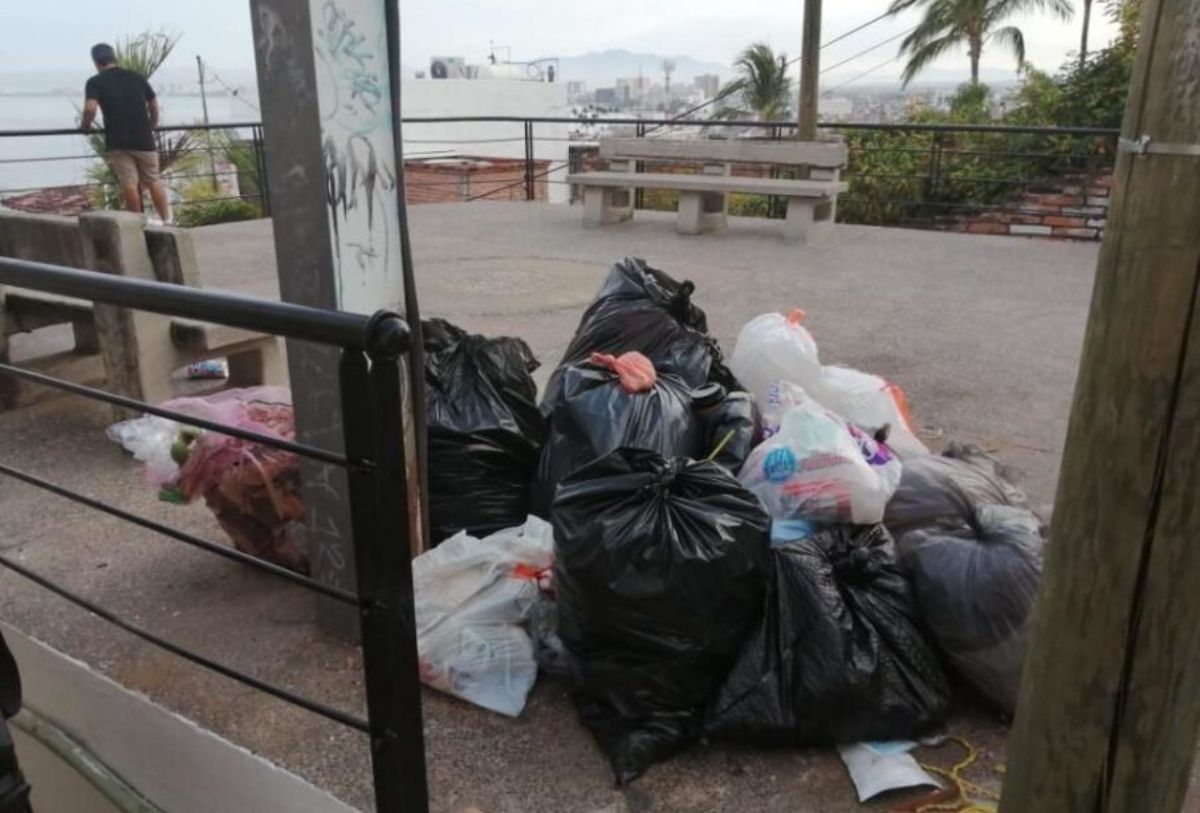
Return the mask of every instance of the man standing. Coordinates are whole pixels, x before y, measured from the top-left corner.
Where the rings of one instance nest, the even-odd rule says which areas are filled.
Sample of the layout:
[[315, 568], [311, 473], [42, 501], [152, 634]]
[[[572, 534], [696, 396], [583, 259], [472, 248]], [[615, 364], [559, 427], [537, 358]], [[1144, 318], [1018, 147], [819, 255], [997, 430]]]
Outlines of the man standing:
[[99, 108], [103, 116], [107, 157], [116, 175], [127, 209], [139, 213], [143, 211], [140, 187], [149, 189], [158, 216], [166, 223], [169, 219], [169, 204], [166, 191], [159, 178], [158, 155], [152, 130], [158, 124], [159, 108], [154, 91], [143, 76], [118, 66], [114, 49], [108, 44], [96, 44], [90, 52], [98, 73], [87, 81], [81, 129], [89, 131]]

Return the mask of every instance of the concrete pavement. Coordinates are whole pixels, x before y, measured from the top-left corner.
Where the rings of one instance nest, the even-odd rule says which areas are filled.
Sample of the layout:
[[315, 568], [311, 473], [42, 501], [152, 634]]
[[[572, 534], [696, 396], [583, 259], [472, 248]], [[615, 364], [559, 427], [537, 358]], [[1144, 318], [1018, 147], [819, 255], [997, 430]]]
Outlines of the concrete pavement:
[[[805, 307], [824, 362], [844, 363], [887, 376], [907, 389], [921, 431], [934, 443], [949, 438], [981, 443], [1024, 472], [1023, 483], [1043, 510], [1051, 503], [1096, 256], [1095, 245], [842, 226], [828, 246], [803, 248], [781, 242], [774, 224], [737, 221], [722, 235], [676, 236], [669, 215], [639, 212], [636, 221], [600, 229], [582, 228], [578, 209], [547, 205], [471, 203], [413, 207], [412, 236], [423, 314], [446, 317], [474, 331], [523, 336], [542, 360], [544, 382], [613, 259], [632, 254], [697, 285], [696, 299], [728, 354], [740, 325], [761, 311]], [[23, 561], [164, 635], [317, 699], [362, 712], [358, 650], [324, 638], [314, 629], [309, 597], [276, 581], [0, 478], [4, 547]], [[861, 809], [833, 751], [699, 747], [655, 768], [628, 788], [615, 790], [603, 756], [576, 719], [564, 683], [542, 679], [521, 719], [505, 719], [428, 691], [424, 692], [429, 771], [436, 809], [629, 811], [806, 810], [828, 813]], [[370, 800], [368, 755], [362, 737], [157, 652], [6, 573], [0, 575], [0, 613], [8, 620], [359, 806]], [[63, 398], [0, 416], [0, 460], [40, 473], [123, 507], [221, 539], [205, 508], [159, 504], [135, 465], [102, 436], [108, 409]], [[197, 249], [209, 285], [273, 265], [269, 224], [262, 222], [205, 228]], [[986, 713], [963, 708], [950, 729], [981, 748], [976, 780], [996, 787], [1006, 729]], [[946, 766], [959, 756], [950, 745], [922, 756]]]

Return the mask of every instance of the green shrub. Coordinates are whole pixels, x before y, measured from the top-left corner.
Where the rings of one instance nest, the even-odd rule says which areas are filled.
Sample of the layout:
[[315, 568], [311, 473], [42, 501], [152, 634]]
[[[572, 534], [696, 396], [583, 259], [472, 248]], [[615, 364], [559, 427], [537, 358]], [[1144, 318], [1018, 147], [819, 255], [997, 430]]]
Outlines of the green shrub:
[[643, 193], [642, 208], [647, 210], [666, 211], [678, 211], [678, 193], [672, 190], [654, 189], [645, 189]]
[[728, 197], [728, 214], [733, 216], [754, 217], [766, 218], [771, 216], [770, 201], [769, 196], [739, 193], [731, 193]]
[[239, 199], [223, 200], [200, 201], [178, 207], [175, 218], [176, 224], [181, 227], [189, 228], [256, 219], [262, 216], [257, 206], [245, 200]]

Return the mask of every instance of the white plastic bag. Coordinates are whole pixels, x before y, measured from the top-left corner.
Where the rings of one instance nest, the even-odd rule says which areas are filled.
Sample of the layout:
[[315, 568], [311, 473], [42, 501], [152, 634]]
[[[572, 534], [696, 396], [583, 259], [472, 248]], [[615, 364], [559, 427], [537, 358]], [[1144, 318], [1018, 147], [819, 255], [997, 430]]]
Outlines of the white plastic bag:
[[880, 377], [851, 368], [832, 365], [823, 367], [819, 382], [809, 392], [824, 406], [864, 429], [875, 430], [886, 424], [890, 427], [886, 445], [903, 457], [929, 454], [928, 448], [915, 436], [904, 390]]
[[755, 396], [761, 408], [768, 402], [771, 386], [778, 381], [786, 381], [810, 391], [819, 380], [821, 369], [816, 343], [803, 325], [804, 311], [798, 308], [792, 310], [786, 317], [779, 313], [769, 313], [758, 316], [746, 323], [739, 334], [730, 363], [731, 370], [745, 388]]
[[773, 518], [870, 524], [881, 522], [888, 501], [899, 483], [901, 470], [900, 461], [888, 448], [809, 397], [803, 390], [780, 381], [769, 390], [763, 428], [772, 434], [750, 453], [739, 475], [740, 482], [760, 498]]
[[533, 642], [525, 628], [539, 596], [539, 582], [553, 565], [553, 532], [548, 522], [531, 515], [523, 526], [506, 529], [480, 540], [461, 532], [413, 560], [415, 608], [421, 680], [432, 687], [498, 713], [514, 717], [520, 714], [538, 673]]
[[171, 447], [178, 434], [179, 426], [175, 421], [153, 415], [145, 415], [112, 424], [106, 429], [106, 435], [110, 440], [119, 444], [137, 460], [146, 464], [148, 471], [154, 476], [164, 479], [174, 473], [178, 468], [178, 463], [171, 457]]

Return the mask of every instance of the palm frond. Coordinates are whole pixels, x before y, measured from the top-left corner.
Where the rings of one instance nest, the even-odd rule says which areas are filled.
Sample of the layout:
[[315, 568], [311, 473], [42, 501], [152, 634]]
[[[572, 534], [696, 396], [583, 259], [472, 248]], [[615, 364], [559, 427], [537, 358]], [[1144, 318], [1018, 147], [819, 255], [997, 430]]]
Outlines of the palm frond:
[[947, 52], [965, 43], [965, 33], [955, 31], [937, 39], [927, 42], [911, 53], [902, 73], [902, 84], [906, 86], [925, 68]]
[[1075, 8], [1071, 0], [995, 0], [989, 4], [988, 19], [990, 24], [996, 24], [1012, 15], [1019, 14], [1048, 13], [1061, 20], [1069, 20], [1073, 17]]
[[[893, 13], [920, 6], [924, 9], [923, 17], [917, 25], [902, 41], [898, 54], [909, 57], [902, 79], [906, 85], [921, 71], [953, 47], [960, 45], [972, 46], [972, 66], [978, 65], [979, 50], [982, 42], [994, 42], [1012, 51], [1017, 58], [1019, 67], [1025, 64], [1025, 43], [1022, 31], [1014, 26], [1003, 26], [1003, 21], [1016, 14], [1047, 12], [1061, 19], [1069, 19], [1074, 11], [1073, 0], [893, 0], [888, 12]], [[1123, 2], [1138, 2], [1138, 0], [1113, 0]]]
[[136, 73], [149, 80], [169, 57], [182, 36], [176, 33], [146, 31], [140, 34], [124, 38], [114, 46], [118, 65]]
[[995, 30], [989, 35], [989, 40], [1008, 47], [1015, 56], [1019, 70], [1025, 63], [1025, 56], [1026, 52], [1024, 38], [1021, 29], [1016, 26], [1008, 26]]
[[787, 109], [792, 80], [787, 74], [787, 60], [785, 55], [776, 55], [766, 43], [755, 43], [743, 50], [734, 64], [740, 75], [739, 79], [726, 88], [737, 87], [742, 107], [752, 111], [764, 120], [779, 116]]

